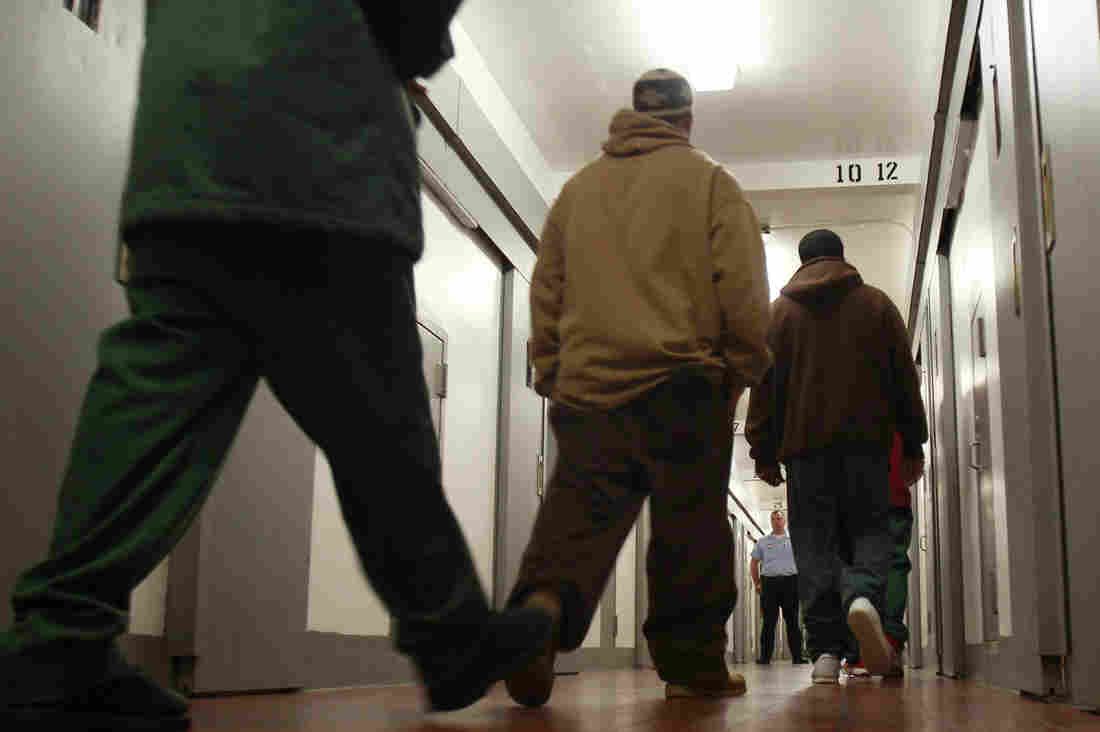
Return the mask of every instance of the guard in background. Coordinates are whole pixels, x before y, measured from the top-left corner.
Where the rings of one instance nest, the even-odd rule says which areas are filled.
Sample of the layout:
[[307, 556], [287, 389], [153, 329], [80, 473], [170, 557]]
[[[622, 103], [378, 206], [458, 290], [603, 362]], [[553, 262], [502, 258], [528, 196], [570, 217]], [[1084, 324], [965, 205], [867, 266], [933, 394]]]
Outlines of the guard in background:
[[775, 634], [780, 608], [783, 616], [793, 664], [805, 664], [800, 623], [798, 593], [798, 575], [790, 538], [787, 534], [785, 517], [781, 511], [775, 510], [770, 517], [773, 532], [757, 541], [751, 554], [750, 573], [761, 602], [763, 621], [760, 642], [760, 655], [756, 662], [760, 665], [770, 664], [774, 648]]

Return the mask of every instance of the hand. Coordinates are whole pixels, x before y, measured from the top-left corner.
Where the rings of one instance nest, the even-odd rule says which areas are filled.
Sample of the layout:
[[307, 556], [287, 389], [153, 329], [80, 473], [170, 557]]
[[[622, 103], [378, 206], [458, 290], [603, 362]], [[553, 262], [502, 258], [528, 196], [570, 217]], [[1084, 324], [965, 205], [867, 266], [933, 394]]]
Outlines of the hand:
[[755, 586], [755, 590], [759, 595], [761, 592], [761, 585], [758, 581], [754, 586]]
[[900, 476], [904, 485], [908, 488], [917, 482], [924, 474], [925, 467], [923, 457], [914, 458], [912, 457], [903, 457], [900, 466]]
[[779, 464], [758, 468], [757, 473], [758, 477], [773, 487], [778, 486], [784, 482], [784, 480]]

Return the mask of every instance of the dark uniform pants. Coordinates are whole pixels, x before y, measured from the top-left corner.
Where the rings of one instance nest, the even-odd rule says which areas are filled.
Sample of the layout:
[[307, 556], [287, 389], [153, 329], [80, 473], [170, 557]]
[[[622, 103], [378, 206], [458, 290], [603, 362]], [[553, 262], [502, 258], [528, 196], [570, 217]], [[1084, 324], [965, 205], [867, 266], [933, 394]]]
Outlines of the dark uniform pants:
[[556, 403], [549, 414], [559, 448], [559, 456], [510, 600], [515, 605], [534, 589], [545, 588], [559, 592], [563, 605], [561, 648], [576, 649], [584, 638], [621, 547], [647, 497], [651, 498], [651, 537], [647, 557], [649, 615], [643, 627], [655, 665], [665, 682], [686, 682], [710, 671], [724, 676], [725, 626], [738, 596], [733, 575], [733, 539], [728, 517], [727, 494], [732, 445], [727, 392], [717, 378], [698, 369], [686, 369], [631, 404], [611, 411], [580, 411]]
[[[14, 591], [15, 624], [0, 636], [0, 652], [17, 653], [48, 646], [108, 643], [127, 629], [129, 594], [169, 552], [202, 507], [260, 379], [265, 378], [284, 407], [329, 459], [344, 516], [369, 582], [398, 622], [397, 645], [414, 655], [440, 648], [486, 619], [488, 607], [462, 534], [441, 487], [441, 465], [421, 363], [412, 274], [413, 261], [382, 244], [325, 235], [220, 227], [190, 241], [147, 242], [133, 247], [134, 272], [154, 271], [168, 259], [186, 263], [187, 276], [137, 276], [126, 288], [131, 317], [103, 333], [98, 346], [98, 365], [87, 391], [63, 483], [48, 559], [23, 574]], [[256, 501], [263, 501], [264, 485], [256, 485]]]
[[891, 540], [888, 527], [888, 457], [885, 452], [881, 455], [854, 455], [837, 452], [823, 452], [810, 457], [791, 459], [787, 464], [787, 483], [790, 532], [799, 579], [799, 592], [807, 634], [807, 647], [813, 661], [823, 652], [843, 656], [848, 646], [847, 610], [854, 599], [861, 596], [868, 598], [885, 621], [884, 598], [887, 572], [891, 559]]
[[761, 576], [761, 603], [763, 619], [763, 625], [760, 638], [761, 660], [770, 661], [774, 650], [775, 634], [780, 608], [782, 611], [792, 660], [799, 659], [803, 656], [802, 635], [799, 620], [798, 574], [784, 576]]

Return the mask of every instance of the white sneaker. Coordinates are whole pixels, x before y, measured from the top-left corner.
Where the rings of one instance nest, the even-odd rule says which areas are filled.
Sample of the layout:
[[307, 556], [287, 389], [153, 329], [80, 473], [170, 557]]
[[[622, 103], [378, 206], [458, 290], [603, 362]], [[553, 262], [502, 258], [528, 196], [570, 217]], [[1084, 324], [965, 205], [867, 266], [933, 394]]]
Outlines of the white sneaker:
[[837, 684], [839, 679], [840, 665], [840, 660], [837, 656], [825, 653], [820, 655], [814, 663], [811, 680], [815, 684]]
[[895, 664], [895, 652], [883, 630], [878, 612], [867, 598], [860, 597], [853, 600], [848, 613], [848, 624], [858, 641], [862, 662], [872, 675], [887, 675]]
[[854, 664], [844, 661], [841, 665], [841, 670], [849, 679], [867, 680], [871, 678], [871, 674], [865, 667], [861, 661]]

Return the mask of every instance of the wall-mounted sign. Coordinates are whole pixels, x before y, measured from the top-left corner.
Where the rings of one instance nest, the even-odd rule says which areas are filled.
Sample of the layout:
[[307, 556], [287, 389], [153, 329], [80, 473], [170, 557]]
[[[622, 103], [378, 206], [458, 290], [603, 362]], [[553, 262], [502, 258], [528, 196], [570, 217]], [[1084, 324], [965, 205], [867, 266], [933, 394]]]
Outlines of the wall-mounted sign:
[[729, 166], [730, 171], [745, 190], [779, 190], [797, 188], [816, 188], [899, 185], [914, 185], [919, 183], [921, 160], [920, 156], [887, 156], [883, 157], [738, 165]]
[[[881, 160], [872, 165], [868, 172], [870, 182], [881, 183], [894, 183], [900, 180], [898, 173], [899, 162], [895, 160]], [[836, 183], [840, 184], [847, 183], [862, 183], [864, 176], [864, 163], [854, 162], [846, 165], [842, 163], [836, 165]]]

